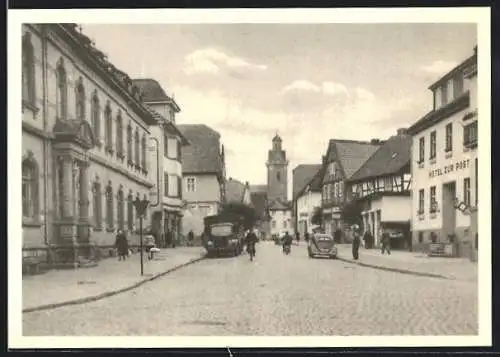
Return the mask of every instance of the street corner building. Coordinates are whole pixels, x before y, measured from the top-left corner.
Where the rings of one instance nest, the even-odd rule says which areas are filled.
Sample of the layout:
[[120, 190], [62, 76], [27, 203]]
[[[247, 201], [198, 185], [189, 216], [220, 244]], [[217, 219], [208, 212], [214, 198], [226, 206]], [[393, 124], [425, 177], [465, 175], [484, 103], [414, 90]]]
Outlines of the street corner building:
[[477, 257], [478, 238], [477, 231], [478, 189], [478, 159], [477, 155], [478, 137], [477, 76], [477, 46], [473, 54], [429, 87], [433, 94], [434, 101], [432, 110], [410, 127], [409, 132], [412, 136], [412, 195], [413, 199], [412, 218], [413, 246], [429, 247], [430, 251], [439, 250], [441, 254], [456, 256]]
[[374, 153], [381, 146], [382, 142], [378, 139], [373, 139], [370, 141], [363, 141], [330, 139], [326, 154], [322, 158], [321, 184], [322, 190], [321, 207], [323, 215], [322, 220], [322, 227], [325, 233], [333, 235], [341, 231], [342, 239], [348, 238], [350, 234], [350, 226], [356, 217], [351, 217], [345, 209], [348, 201], [346, 196], [348, 192], [347, 182], [352, 176]]
[[221, 143], [221, 136], [217, 131], [203, 124], [186, 124], [177, 126], [189, 143], [182, 152], [183, 188], [183, 197], [185, 204], [182, 232], [185, 237], [191, 230], [198, 239], [204, 230], [204, 217], [217, 214], [225, 200], [226, 173], [224, 147]]
[[389, 233], [392, 249], [409, 249], [411, 244], [410, 226], [411, 214], [411, 173], [410, 162], [412, 139], [407, 133], [406, 129], [400, 128], [395, 135], [386, 140], [350, 178], [347, 182], [347, 201], [358, 207], [362, 217], [362, 233], [370, 233], [373, 238], [373, 246], [380, 246], [381, 232], [383, 230]]
[[148, 224], [149, 230], [154, 234], [157, 246], [166, 247], [176, 242], [181, 243], [182, 222], [184, 204], [182, 190], [182, 148], [188, 146], [189, 142], [176, 126], [176, 115], [181, 109], [173, 98], [167, 95], [157, 80], [150, 79], [134, 79], [133, 82], [143, 94], [143, 102], [156, 120], [156, 124], [150, 126], [151, 135], [148, 155], [150, 159], [150, 177], [154, 185], [150, 191], [150, 198]]
[[295, 231], [297, 232], [303, 237], [306, 232], [310, 234], [312, 233], [312, 229], [315, 224], [313, 221], [313, 216], [317, 210], [321, 208], [321, 164], [303, 164], [297, 166], [293, 171], [292, 180], [293, 178], [293, 212]]
[[150, 126], [158, 125], [156, 118], [144, 104], [142, 92], [125, 73], [114, 67], [75, 24], [23, 24], [22, 44], [22, 171], [23, 255], [57, 267], [73, 267], [99, 253], [107, 255], [113, 246], [117, 229], [130, 231], [129, 240], [132, 245], [137, 244], [137, 215], [133, 203], [136, 198], [147, 198], [154, 184], [151, 175], [147, 149], [151, 138]]

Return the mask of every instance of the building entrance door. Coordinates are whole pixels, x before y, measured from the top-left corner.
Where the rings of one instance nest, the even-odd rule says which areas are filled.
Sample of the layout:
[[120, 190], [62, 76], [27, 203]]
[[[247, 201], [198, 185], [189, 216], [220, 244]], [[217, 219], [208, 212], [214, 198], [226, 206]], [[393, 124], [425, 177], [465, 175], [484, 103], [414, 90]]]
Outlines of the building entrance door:
[[456, 211], [454, 207], [453, 202], [456, 196], [456, 183], [454, 182], [444, 183], [442, 190], [442, 225], [443, 239], [447, 243], [449, 235], [455, 234], [456, 222]]

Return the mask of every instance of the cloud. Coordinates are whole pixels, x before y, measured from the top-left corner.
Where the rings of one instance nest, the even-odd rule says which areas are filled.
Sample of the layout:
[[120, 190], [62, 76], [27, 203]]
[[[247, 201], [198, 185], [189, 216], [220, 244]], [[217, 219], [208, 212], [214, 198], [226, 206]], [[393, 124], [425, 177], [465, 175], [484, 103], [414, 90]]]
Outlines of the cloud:
[[457, 65], [457, 62], [451, 61], [446, 61], [438, 60], [428, 65], [421, 66], [420, 69], [423, 71], [434, 74], [442, 74], [447, 72]]
[[364, 140], [375, 138], [383, 139], [395, 134], [395, 128], [406, 124], [400, 122], [402, 111], [409, 111], [417, 116], [411, 97], [403, 100], [394, 97], [382, 102], [368, 90], [361, 88], [354, 88], [348, 91], [352, 94], [348, 101], [332, 101], [320, 111], [313, 113], [306, 111], [287, 112], [280, 110], [266, 110], [256, 105], [250, 105], [245, 100], [227, 96], [222, 90], [202, 90], [184, 85], [174, 87], [177, 101], [183, 110], [177, 117], [177, 124], [186, 124], [203, 123], [218, 131], [227, 150], [227, 169], [229, 175], [254, 184], [265, 183], [267, 174], [265, 164], [267, 157], [267, 152], [271, 147], [271, 140], [277, 131], [282, 136], [284, 148], [290, 161], [290, 169], [301, 163], [319, 163], [330, 138]]
[[345, 95], [349, 95], [347, 88], [342, 84], [329, 81], [323, 82], [321, 84], [317, 85], [307, 80], [295, 80], [283, 88], [282, 93], [302, 91], [312, 92], [317, 93], [321, 93], [325, 95], [331, 96], [335, 96], [341, 94]]
[[310, 91], [313, 92], [321, 92], [321, 88], [310, 82], [306, 80], [295, 80], [284, 88], [283, 89], [283, 93], [296, 90]]
[[324, 82], [323, 81], [322, 88], [323, 93], [334, 96], [338, 94], [343, 94], [347, 95], [348, 93], [347, 89], [343, 84], [331, 82]]
[[212, 74], [220, 72], [221, 69], [228, 68], [234, 69], [263, 70], [267, 69], [267, 65], [259, 65], [251, 63], [242, 58], [230, 56], [223, 52], [212, 48], [197, 50], [185, 56], [184, 63], [185, 61], [185, 66], [184, 70], [186, 74], [203, 73], [210, 73]]

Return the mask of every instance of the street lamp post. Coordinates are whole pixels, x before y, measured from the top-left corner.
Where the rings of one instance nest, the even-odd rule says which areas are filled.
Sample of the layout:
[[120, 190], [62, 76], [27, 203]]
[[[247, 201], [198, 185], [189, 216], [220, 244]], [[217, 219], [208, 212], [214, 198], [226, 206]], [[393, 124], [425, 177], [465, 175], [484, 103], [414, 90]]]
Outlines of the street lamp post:
[[144, 215], [149, 204], [149, 200], [145, 197], [142, 200], [138, 197], [137, 196], [135, 202], [134, 200], [134, 205], [139, 216], [140, 222], [140, 256], [141, 272], [141, 276], [144, 275], [143, 262], [143, 221]]

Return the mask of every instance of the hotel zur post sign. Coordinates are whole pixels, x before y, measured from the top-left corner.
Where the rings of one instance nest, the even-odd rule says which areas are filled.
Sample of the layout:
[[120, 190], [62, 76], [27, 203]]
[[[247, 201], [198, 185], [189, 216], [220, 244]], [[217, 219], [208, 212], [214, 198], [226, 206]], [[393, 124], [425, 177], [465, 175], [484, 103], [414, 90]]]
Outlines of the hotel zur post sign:
[[441, 168], [436, 169], [429, 171], [429, 178], [432, 178], [448, 174], [455, 171], [459, 171], [465, 169], [469, 167], [470, 161], [469, 159], [465, 159], [467, 160], [462, 160], [455, 163], [446, 165]]

